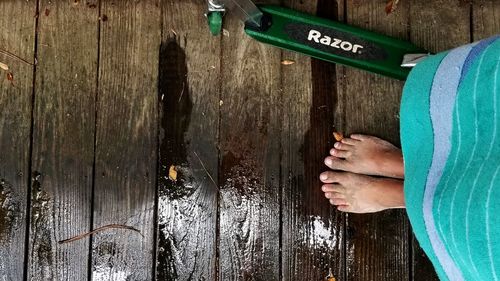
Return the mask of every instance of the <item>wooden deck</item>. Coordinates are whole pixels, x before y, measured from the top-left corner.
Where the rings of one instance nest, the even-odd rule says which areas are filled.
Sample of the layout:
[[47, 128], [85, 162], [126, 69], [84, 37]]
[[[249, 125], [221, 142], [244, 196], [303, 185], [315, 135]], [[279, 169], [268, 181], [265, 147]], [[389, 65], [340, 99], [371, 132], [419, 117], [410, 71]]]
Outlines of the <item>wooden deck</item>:
[[[239, 22], [226, 16], [224, 37], [210, 36], [203, 15], [207, 4], [202, 0], [26, 0], [1, 0], [0, 5], [0, 49], [24, 58], [29, 64], [0, 52], [0, 62], [7, 64], [10, 70], [0, 72], [0, 280], [323, 280], [331, 272], [337, 280], [436, 280], [433, 270], [413, 237], [404, 211], [396, 210], [367, 215], [337, 213], [322, 196], [318, 176], [325, 168], [321, 162], [333, 143], [332, 130], [373, 134], [398, 144], [398, 109], [403, 83], [349, 68], [326, 63], [257, 43], [245, 35]], [[436, 52], [489, 36], [500, 32], [500, 2], [496, 0], [401, 0], [394, 13], [385, 14], [385, 0], [265, 0], [404, 39]], [[58, 242], [109, 224], [128, 225], [138, 230], [110, 228], [70, 243]], [[171, 166], [177, 167], [178, 177], [176, 183], [167, 177]], [[296, 61], [291, 65], [280, 64], [284, 59]]]

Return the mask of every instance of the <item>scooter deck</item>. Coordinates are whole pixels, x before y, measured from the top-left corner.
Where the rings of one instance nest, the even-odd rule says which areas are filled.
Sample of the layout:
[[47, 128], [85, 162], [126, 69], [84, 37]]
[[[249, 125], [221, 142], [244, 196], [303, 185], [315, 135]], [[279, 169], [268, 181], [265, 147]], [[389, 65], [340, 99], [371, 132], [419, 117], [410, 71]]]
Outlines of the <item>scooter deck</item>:
[[264, 14], [262, 26], [258, 28], [247, 24], [244, 29], [247, 34], [258, 41], [327, 61], [355, 67], [401, 80], [405, 80], [409, 73], [410, 69], [401, 67], [404, 54], [411, 54], [426, 53], [426, 51], [408, 42], [334, 21], [313, 16], [283, 7], [266, 5], [258, 6]]

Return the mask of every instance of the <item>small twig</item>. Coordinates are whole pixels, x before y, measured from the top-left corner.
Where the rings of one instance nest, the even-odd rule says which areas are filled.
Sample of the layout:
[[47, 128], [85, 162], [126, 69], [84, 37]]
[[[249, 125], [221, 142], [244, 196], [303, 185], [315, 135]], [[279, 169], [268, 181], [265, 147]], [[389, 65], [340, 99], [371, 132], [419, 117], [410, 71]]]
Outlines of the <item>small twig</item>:
[[57, 242], [60, 244], [68, 243], [76, 241], [99, 232], [109, 229], [126, 229], [131, 230], [137, 232], [143, 237], [144, 237], [139, 230], [133, 227], [125, 225], [115, 224], [110, 224], [95, 229], [89, 232], [78, 235], [71, 238], [65, 239]]
[[206, 168], [203, 162], [195, 151], [193, 151], [193, 152], [198, 159], [204, 170], [214, 184], [214, 185], [219, 193], [220, 190], [217, 184], [209, 172]]
[[32, 63], [12, 53], [6, 50], [0, 49], [0, 54], [3, 54], [7, 56], [21, 61], [29, 65], [34, 66], [35, 64], [36, 63]]
[[179, 104], [183, 96], [185, 87], [185, 83], [183, 81], [181, 93], [179, 99], [178, 98], [178, 102]]

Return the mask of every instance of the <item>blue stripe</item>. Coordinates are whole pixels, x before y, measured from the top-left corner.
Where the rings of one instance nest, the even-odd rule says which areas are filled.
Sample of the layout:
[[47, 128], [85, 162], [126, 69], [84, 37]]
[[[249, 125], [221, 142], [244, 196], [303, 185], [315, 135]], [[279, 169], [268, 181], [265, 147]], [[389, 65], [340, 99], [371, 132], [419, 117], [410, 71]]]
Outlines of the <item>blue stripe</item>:
[[442, 240], [438, 234], [433, 214], [433, 205], [436, 188], [440, 180], [451, 149], [451, 139], [453, 115], [453, 110], [464, 63], [473, 47], [470, 44], [451, 51], [442, 61], [435, 74], [430, 95], [430, 113], [433, 130], [434, 148], [432, 162], [427, 177], [424, 195], [423, 206], [423, 213], [426, 229], [434, 252], [449, 279], [454, 280], [464, 280], [461, 272], [447, 251]]
[[461, 76], [459, 84], [460, 83], [461, 83], [464, 77], [465, 77], [471, 66], [475, 61], [480, 54], [491, 44], [496, 40], [500, 38], [500, 34], [495, 36], [491, 37], [478, 42], [475, 43], [477, 43], [470, 52], [466, 59], [463, 67]]

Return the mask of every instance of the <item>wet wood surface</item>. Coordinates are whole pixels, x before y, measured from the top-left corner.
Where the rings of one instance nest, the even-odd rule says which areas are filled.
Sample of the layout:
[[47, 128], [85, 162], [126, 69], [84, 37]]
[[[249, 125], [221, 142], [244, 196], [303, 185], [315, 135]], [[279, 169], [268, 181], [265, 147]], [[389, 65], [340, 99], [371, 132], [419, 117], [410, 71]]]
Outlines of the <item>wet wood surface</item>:
[[[26, 228], [28, 185], [30, 169], [30, 140], [32, 117], [33, 74], [34, 66], [4, 55], [0, 55], [0, 61], [8, 66], [8, 71], [0, 69], [0, 276], [7, 280], [22, 280], [24, 272]], [[9, 51], [14, 53], [32, 63], [34, 62], [35, 24], [33, 17], [36, 11], [36, 3], [21, 1], [0, 1], [0, 50]], [[7, 79], [8, 73], [12, 73], [13, 81]]]
[[[337, 102], [335, 65], [312, 59], [295, 53], [283, 51], [281, 59], [295, 61], [293, 65], [283, 65], [282, 70], [283, 111], [282, 142], [282, 228], [282, 276], [284, 280], [324, 280], [330, 272], [339, 280], [344, 280], [345, 267], [344, 258], [344, 215], [331, 207], [324, 197], [318, 175], [325, 170], [323, 160], [334, 142], [332, 134], [334, 127], [333, 112]], [[338, 12], [338, 7], [334, 1], [286, 1], [285, 6], [305, 12], [312, 13], [318, 10], [321, 16], [336, 19]]]
[[36, 46], [36, 54], [37, 63], [35, 75], [31, 173], [31, 195], [28, 202], [30, 207], [29, 230], [29, 238], [27, 248], [27, 280], [57, 280], [66, 279], [79, 280], [88, 278], [89, 242], [88, 238], [71, 244], [59, 245], [58, 241], [89, 230], [91, 219], [91, 196], [93, 175], [95, 98], [97, 67], [97, 24], [95, 20], [99, 10], [83, 4], [74, 6], [71, 2], [56, 1], [40, 1], [37, 25], [38, 30]]
[[[199, 16], [199, 12], [188, 13], [184, 11], [203, 11], [205, 5], [195, 0], [184, 1], [170, 0], [161, 2], [162, 20], [162, 39], [159, 52], [159, 81], [158, 98], [160, 114], [158, 195], [157, 280], [215, 280], [217, 272], [217, 233], [219, 188], [218, 183], [218, 144], [220, 96], [220, 67], [221, 37], [211, 36], [204, 27], [207, 19]], [[176, 167], [177, 179], [172, 181], [169, 177], [170, 167]]]
[[[205, 20], [206, 2], [197, 0], [89, 1], [6, 1], [0, 1], [0, 47], [38, 65], [26, 63], [0, 53], [0, 62], [8, 64], [14, 80], [7, 79], [7, 72], [0, 69], [0, 280], [324, 280], [330, 274], [338, 280], [438, 280], [432, 267], [414, 237], [403, 209], [367, 215], [343, 214], [330, 206], [320, 190], [319, 174], [326, 169], [322, 160], [334, 142], [332, 132], [373, 134], [399, 145], [399, 104], [403, 82], [305, 57], [256, 42], [244, 34], [241, 23], [226, 15], [222, 36], [210, 36]], [[500, 3], [494, 0], [468, 1], [400, 1], [394, 13], [385, 14], [386, 1], [283, 0], [259, 2], [277, 4], [411, 41], [431, 51], [438, 52], [500, 32]], [[57, 242], [109, 224], [126, 225], [138, 230], [109, 228], [66, 244]]]
[[[346, 265], [347, 271], [346, 280], [403, 280], [407, 278], [410, 264], [408, 259], [409, 247], [408, 237], [409, 233], [408, 223], [404, 211], [400, 210], [388, 210], [380, 213], [363, 215], [355, 214], [348, 214], [346, 220]], [[403, 83], [394, 79], [379, 76], [356, 69], [344, 67], [342, 74], [338, 79], [342, 81], [339, 87], [339, 105], [336, 113], [339, 129], [347, 134], [362, 133], [376, 136], [398, 145], [399, 141], [399, 122], [398, 118], [399, 104]], [[385, 1], [370, 0], [372, 1], [348, 1], [344, 15], [344, 21], [352, 25], [364, 28], [403, 39], [407, 39], [407, 28], [406, 21], [408, 17], [407, 1], [400, 1], [397, 12], [389, 15], [385, 14]], [[369, 264], [377, 264], [377, 266], [366, 266]]]
[[280, 50], [256, 42], [245, 35], [241, 23], [234, 18], [228, 19], [226, 26], [226, 36], [222, 38], [220, 131], [220, 159], [219, 182], [220, 189], [219, 214], [219, 280], [280, 280], [280, 154], [281, 102], [282, 94], [280, 90], [281, 78]]
[[95, 156], [92, 228], [115, 223], [136, 227], [141, 233], [119, 229], [110, 231], [93, 236], [91, 243], [91, 276], [93, 280], [151, 280], [153, 276], [155, 228], [155, 206], [158, 135], [157, 83], [158, 71], [158, 44], [160, 40], [160, 12], [157, 1], [118, 1], [106, 0], [100, 2], [100, 18], [99, 67], [98, 80]]

